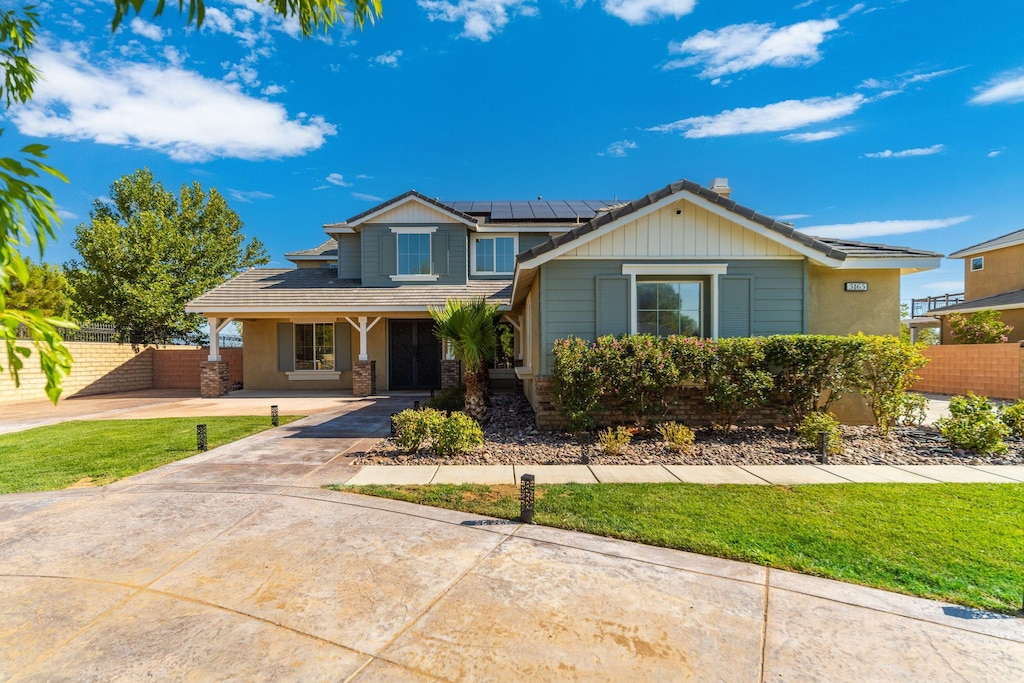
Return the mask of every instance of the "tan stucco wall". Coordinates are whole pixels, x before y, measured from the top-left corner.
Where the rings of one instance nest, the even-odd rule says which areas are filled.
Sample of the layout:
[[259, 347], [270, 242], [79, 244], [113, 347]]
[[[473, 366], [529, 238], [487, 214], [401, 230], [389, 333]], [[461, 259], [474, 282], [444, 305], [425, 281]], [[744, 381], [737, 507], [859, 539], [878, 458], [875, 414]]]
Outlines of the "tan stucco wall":
[[[1024, 309], [1000, 310], [1002, 322], [1014, 328], [1007, 336], [1007, 342], [1017, 342], [1024, 341]], [[950, 327], [948, 321], [948, 317], [944, 316], [941, 319], [942, 323], [941, 328], [941, 344], [945, 345], [954, 344], [950, 331]], [[964, 315], [968, 317], [969, 313]]]
[[[899, 305], [900, 284], [898, 271], [894, 269], [876, 270], [838, 270], [811, 265], [809, 269], [809, 333], [843, 335], [856, 333], [897, 335], [899, 331], [900, 310]], [[868, 292], [845, 292], [845, 282], [868, 282]]]
[[965, 299], [970, 300], [1024, 288], [1024, 245], [1017, 245], [977, 255], [985, 257], [983, 270], [970, 272], [971, 257], [964, 258], [965, 286]]
[[[352, 386], [352, 372], [342, 372], [339, 381], [297, 381], [289, 380], [286, 374], [278, 371], [277, 340], [277, 323], [293, 322], [286, 319], [243, 320], [245, 359], [243, 381], [244, 388], [254, 390], [350, 390]], [[357, 354], [358, 336], [352, 343], [353, 355]]]

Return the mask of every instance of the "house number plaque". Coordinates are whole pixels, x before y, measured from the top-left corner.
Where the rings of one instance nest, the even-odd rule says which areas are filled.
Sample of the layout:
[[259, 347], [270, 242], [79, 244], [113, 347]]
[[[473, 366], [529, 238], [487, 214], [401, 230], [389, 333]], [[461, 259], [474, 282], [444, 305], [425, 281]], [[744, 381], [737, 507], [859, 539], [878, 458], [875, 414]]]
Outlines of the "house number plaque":
[[851, 292], [855, 292], [868, 291], [868, 283], [864, 282], [845, 282], [845, 291]]

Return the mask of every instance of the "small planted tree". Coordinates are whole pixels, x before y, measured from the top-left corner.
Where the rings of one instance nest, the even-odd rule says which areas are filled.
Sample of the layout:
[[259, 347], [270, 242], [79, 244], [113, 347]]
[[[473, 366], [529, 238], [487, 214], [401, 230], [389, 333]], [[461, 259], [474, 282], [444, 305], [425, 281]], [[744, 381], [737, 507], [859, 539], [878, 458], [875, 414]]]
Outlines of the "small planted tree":
[[502, 315], [497, 304], [488, 304], [483, 298], [475, 300], [448, 300], [444, 308], [430, 308], [430, 313], [435, 322], [435, 332], [442, 341], [449, 344], [454, 356], [464, 364], [466, 389], [465, 412], [475, 419], [484, 420], [487, 414], [487, 400], [489, 393], [489, 376], [487, 363], [494, 359], [497, 349], [496, 325]]

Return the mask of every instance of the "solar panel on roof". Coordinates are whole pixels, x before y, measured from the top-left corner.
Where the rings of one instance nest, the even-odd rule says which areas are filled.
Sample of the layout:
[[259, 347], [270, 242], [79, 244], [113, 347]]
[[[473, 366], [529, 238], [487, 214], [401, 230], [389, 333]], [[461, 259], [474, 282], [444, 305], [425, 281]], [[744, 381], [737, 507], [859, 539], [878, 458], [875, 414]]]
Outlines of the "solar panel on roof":
[[490, 213], [492, 208], [492, 202], [488, 201], [473, 201], [472, 204], [472, 213]]
[[492, 202], [491, 209], [491, 219], [499, 219], [509, 220], [514, 218], [510, 202]]
[[543, 201], [538, 201], [530, 203], [533, 210], [534, 217], [538, 219], [551, 219], [556, 217], [552, 208], [550, 207], [549, 202]]
[[469, 213], [473, 202], [467, 201], [456, 201], [447, 203], [446, 205], [455, 210], [465, 213]]
[[529, 202], [511, 202], [511, 210], [513, 218], [517, 220], [531, 220], [535, 217]]
[[566, 202], [570, 209], [574, 211], [581, 219], [588, 220], [594, 216], [595, 210], [590, 207], [586, 201], [571, 200]]
[[556, 219], [574, 219], [578, 216], [577, 212], [570, 207], [566, 201], [550, 201], [546, 203], [552, 211]]

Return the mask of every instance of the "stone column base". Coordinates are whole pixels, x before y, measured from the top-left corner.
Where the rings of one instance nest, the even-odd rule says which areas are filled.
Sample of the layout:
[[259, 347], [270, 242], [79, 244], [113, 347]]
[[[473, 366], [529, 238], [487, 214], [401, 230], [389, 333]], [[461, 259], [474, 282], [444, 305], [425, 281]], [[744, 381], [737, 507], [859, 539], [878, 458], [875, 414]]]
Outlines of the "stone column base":
[[228, 395], [229, 389], [229, 370], [228, 363], [224, 361], [205, 361], [201, 363], [201, 384], [200, 389], [202, 398], [214, 398]]
[[353, 395], [357, 397], [371, 396], [376, 394], [376, 361], [372, 360], [363, 361], [358, 360], [353, 362], [353, 369], [352, 373], [353, 383]]
[[446, 359], [441, 361], [441, 389], [443, 390], [457, 387], [462, 384], [461, 371], [461, 361]]

